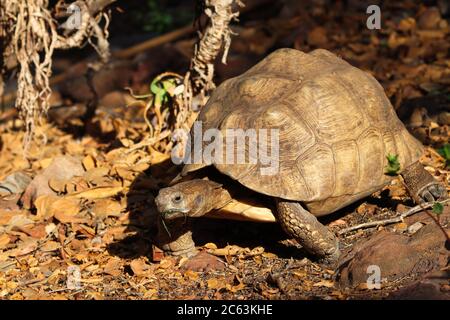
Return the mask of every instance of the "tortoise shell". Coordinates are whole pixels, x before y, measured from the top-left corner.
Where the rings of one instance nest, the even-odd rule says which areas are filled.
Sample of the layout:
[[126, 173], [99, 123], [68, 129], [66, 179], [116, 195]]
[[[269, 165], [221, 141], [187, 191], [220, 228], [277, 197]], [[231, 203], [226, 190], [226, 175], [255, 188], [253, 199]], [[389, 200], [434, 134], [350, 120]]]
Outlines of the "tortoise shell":
[[[212, 163], [219, 171], [238, 181], [249, 189], [270, 196], [303, 202], [312, 213], [318, 215], [328, 214], [380, 189], [391, 181], [392, 177], [384, 174], [388, 154], [398, 155], [401, 170], [419, 159], [423, 146], [411, 136], [397, 116], [382, 87], [373, 76], [352, 66], [329, 51], [320, 49], [307, 53], [292, 49], [279, 49], [240, 76], [224, 81], [214, 92], [206, 105], [201, 111], [197, 119], [202, 125], [202, 131], [212, 128], [218, 129], [226, 136], [226, 129], [278, 129], [279, 139], [279, 155], [278, 170], [276, 174], [262, 174], [262, 163]], [[202, 162], [184, 165], [182, 175], [210, 164]], [[269, 138], [267, 149], [271, 150], [271, 142]], [[250, 144], [245, 143], [246, 153]], [[203, 141], [204, 148], [207, 143]]]

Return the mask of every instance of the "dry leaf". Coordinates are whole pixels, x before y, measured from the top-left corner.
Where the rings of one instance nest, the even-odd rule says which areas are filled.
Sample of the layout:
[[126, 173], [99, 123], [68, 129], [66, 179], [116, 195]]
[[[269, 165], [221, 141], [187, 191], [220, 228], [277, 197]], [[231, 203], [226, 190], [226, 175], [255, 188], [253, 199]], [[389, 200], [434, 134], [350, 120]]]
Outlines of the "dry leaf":
[[20, 243], [16, 249], [10, 251], [9, 255], [12, 257], [16, 257], [28, 254], [36, 250], [36, 249], [38, 245], [38, 240], [34, 239], [29, 239], [25, 241], [21, 243]]
[[49, 187], [54, 191], [58, 193], [62, 193], [66, 191], [66, 185], [67, 185], [69, 181], [67, 180], [62, 180], [50, 178], [48, 182]]
[[245, 249], [238, 246], [233, 245], [229, 245], [223, 248], [209, 249], [208, 248], [207, 252], [218, 256], [225, 256], [227, 255], [232, 256], [237, 255], [244, 251]]
[[0, 226], [8, 225], [11, 219], [16, 216], [26, 216], [20, 211], [12, 211], [0, 210]]
[[279, 257], [276, 254], [268, 252], [264, 252], [263, 251], [262, 256], [269, 259], [275, 259]]
[[57, 196], [51, 195], [44, 195], [37, 198], [34, 203], [36, 208], [36, 212], [37, 218], [41, 219], [42, 220], [46, 220], [52, 217], [53, 213], [50, 209], [52, 205], [58, 198]]
[[160, 263], [158, 267], [162, 269], [166, 269], [172, 266], [173, 266], [173, 262], [172, 259], [168, 258], [163, 258], [160, 262]]
[[394, 227], [397, 231], [406, 231], [408, 229], [408, 225], [406, 223], [402, 222], [395, 224]]
[[231, 256], [243, 254], [244, 257], [249, 257], [262, 254], [264, 252], [264, 248], [262, 247], [257, 247], [253, 249], [248, 248], [244, 248], [234, 245], [229, 245], [224, 248], [212, 249], [208, 249], [207, 252], [218, 256]]
[[151, 162], [152, 164], [156, 164], [161, 163], [169, 159], [170, 159], [170, 155], [166, 154], [164, 154], [160, 152], [154, 150], [151, 154], [152, 159]]
[[23, 232], [34, 238], [40, 239], [45, 238], [47, 234], [45, 230], [45, 224], [27, 224], [29, 225], [20, 226], [18, 229]]
[[216, 290], [226, 287], [226, 283], [225, 283], [224, 279], [223, 279], [212, 278], [207, 280], [207, 285], [209, 289], [218, 289]]
[[39, 166], [43, 169], [47, 168], [52, 162], [53, 160], [53, 158], [44, 158], [46, 159], [42, 159], [38, 161]]
[[233, 293], [235, 293], [240, 290], [244, 289], [246, 287], [244, 283], [240, 282], [242, 283], [237, 284], [239, 285], [232, 286], [229, 284], [226, 285], [227, 290], [228, 290]]
[[54, 251], [60, 248], [61, 246], [58, 242], [52, 241], [47, 241], [40, 249], [44, 252], [49, 252]]
[[144, 293], [144, 298], [147, 299], [152, 299], [157, 298], [157, 296], [158, 290], [153, 288], [148, 290]]
[[134, 165], [131, 169], [135, 172], [142, 172], [146, 170], [150, 167], [150, 161], [143, 161], [138, 164]]
[[336, 219], [338, 220], [332, 221], [329, 225], [328, 223], [328, 227], [342, 226], [347, 225], [347, 222], [346, 221], [341, 219]]
[[85, 218], [76, 217], [80, 210], [79, 201], [75, 199], [64, 198], [60, 198], [53, 196], [41, 196], [36, 201], [38, 216], [47, 219], [51, 217], [54, 217], [63, 223], [79, 223], [87, 221]]
[[10, 242], [11, 239], [10, 239], [9, 235], [8, 235], [4, 233], [0, 235], [0, 249], [2, 249], [6, 247]]
[[404, 31], [408, 31], [416, 28], [416, 20], [412, 17], [408, 17], [403, 19], [402, 19], [399, 24], [399, 30]]
[[135, 259], [130, 263], [130, 267], [135, 275], [140, 276], [145, 276], [150, 266], [145, 263], [146, 262], [142, 260], [144, 259]]
[[294, 270], [296, 271], [292, 271], [292, 274], [300, 278], [303, 278], [307, 276], [309, 274], [304, 270]]
[[104, 268], [103, 272], [110, 275], [115, 276], [119, 276], [121, 273], [120, 266], [121, 268], [121, 259], [116, 257], [112, 257], [114, 258], [109, 259]]
[[217, 249], [217, 245], [213, 243], [206, 243], [203, 247], [207, 249], [209, 249], [213, 250]]
[[35, 222], [26, 216], [28, 215], [22, 214], [18, 214], [20, 215], [16, 215], [12, 216], [8, 222], [7, 226], [7, 230], [11, 230], [15, 228], [19, 228], [26, 225], [32, 224]]
[[113, 196], [117, 194], [125, 189], [124, 187], [97, 187], [95, 188], [89, 189], [85, 191], [78, 192], [67, 195], [67, 197], [76, 198], [82, 198], [86, 199], [91, 200], [106, 198]]
[[197, 281], [199, 278], [199, 274], [196, 272], [191, 270], [187, 270], [184, 274], [184, 276], [193, 281]]
[[88, 155], [82, 160], [82, 164], [85, 170], [87, 171], [92, 169], [96, 167], [96, 161], [94, 157], [90, 155]]
[[335, 286], [333, 285], [335, 285], [333, 281], [325, 280], [323, 280], [319, 282], [313, 284], [314, 287], [324, 287], [331, 288]]
[[127, 180], [133, 181], [135, 178], [137, 174], [137, 173], [131, 170], [130, 168], [126, 167], [115, 167], [115, 170], [116, 172], [122, 179]]
[[97, 217], [119, 216], [120, 216], [121, 212], [124, 208], [120, 202], [111, 200], [109, 199], [100, 199], [95, 202], [95, 203], [92, 209], [92, 213]]
[[109, 171], [109, 168], [105, 167], [96, 167], [98, 168], [93, 168], [87, 171], [84, 176], [85, 179], [90, 182], [93, 182], [97, 180], [104, 180], [104, 178], [108, 175]]

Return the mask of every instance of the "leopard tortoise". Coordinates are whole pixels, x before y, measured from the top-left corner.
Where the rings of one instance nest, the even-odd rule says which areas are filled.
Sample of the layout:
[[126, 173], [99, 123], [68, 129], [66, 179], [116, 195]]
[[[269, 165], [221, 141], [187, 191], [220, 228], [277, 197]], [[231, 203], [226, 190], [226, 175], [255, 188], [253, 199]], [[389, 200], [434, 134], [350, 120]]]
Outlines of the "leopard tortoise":
[[[373, 76], [351, 65], [327, 50], [319, 49], [306, 53], [292, 49], [278, 49], [242, 75], [223, 82], [213, 93], [197, 119], [201, 124], [201, 132], [205, 134], [210, 129], [217, 129], [225, 138], [231, 129], [278, 129], [278, 169], [275, 174], [262, 174], [262, 161], [220, 161], [216, 159], [186, 163], [179, 177], [169, 187], [161, 189], [155, 200], [160, 217], [157, 241], [162, 249], [174, 255], [193, 256], [196, 251], [191, 232], [190, 218], [208, 215], [267, 221], [278, 221], [287, 234], [295, 239], [310, 253], [326, 261], [336, 261], [340, 252], [337, 237], [325, 226], [318, 221], [317, 217], [329, 214], [371, 194], [389, 184], [394, 177], [385, 174], [388, 154], [397, 155], [400, 163], [400, 173], [409, 192], [416, 201], [432, 201], [448, 197], [446, 189], [433, 178], [418, 161], [424, 148], [407, 130], [397, 116], [382, 87]], [[273, 205], [254, 205], [254, 199], [261, 197]], [[254, 192], [249, 202], [239, 200], [246, 191]], [[195, 139], [191, 128], [191, 141], [199, 143], [206, 147], [206, 139]], [[186, 152], [194, 153], [201, 149], [188, 145]], [[244, 143], [244, 151], [248, 152], [253, 143]]]

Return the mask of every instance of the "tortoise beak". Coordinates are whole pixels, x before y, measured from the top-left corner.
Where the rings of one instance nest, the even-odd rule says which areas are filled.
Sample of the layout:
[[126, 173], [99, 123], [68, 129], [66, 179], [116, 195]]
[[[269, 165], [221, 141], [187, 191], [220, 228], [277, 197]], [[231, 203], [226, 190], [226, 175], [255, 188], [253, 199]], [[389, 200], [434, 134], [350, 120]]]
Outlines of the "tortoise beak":
[[185, 209], [183, 210], [176, 208], [178, 209], [168, 209], [162, 212], [160, 212], [161, 215], [164, 220], [171, 220], [182, 217], [187, 217], [188, 210]]

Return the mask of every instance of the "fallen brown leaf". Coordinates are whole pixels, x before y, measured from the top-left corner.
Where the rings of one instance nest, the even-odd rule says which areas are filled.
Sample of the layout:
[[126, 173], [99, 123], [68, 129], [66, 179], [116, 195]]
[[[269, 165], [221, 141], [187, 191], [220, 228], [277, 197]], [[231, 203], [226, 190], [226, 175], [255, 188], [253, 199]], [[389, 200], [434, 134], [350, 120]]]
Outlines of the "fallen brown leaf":
[[8, 235], [4, 233], [0, 235], [0, 249], [2, 249], [6, 247], [10, 242], [11, 239], [10, 239], [9, 235]]
[[92, 188], [85, 191], [77, 192], [70, 194], [67, 195], [68, 198], [78, 198], [76, 199], [82, 198], [86, 199], [91, 200], [106, 198], [113, 196], [119, 193], [120, 192], [124, 191], [125, 187], [99, 187], [95, 188]]
[[130, 263], [130, 267], [135, 275], [139, 276], [145, 276], [150, 266], [145, 263], [146, 262], [142, 260], [144, 259], [135, 259]]
[[110, 275], [115, 276], [119, 276], [121, 273], [121, 259], [117, 257], [112, 257], [114, 258], [110, 258], [104, 267], [103, 272]]

